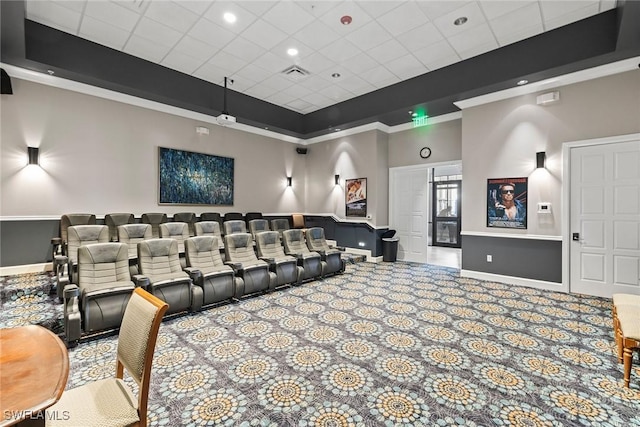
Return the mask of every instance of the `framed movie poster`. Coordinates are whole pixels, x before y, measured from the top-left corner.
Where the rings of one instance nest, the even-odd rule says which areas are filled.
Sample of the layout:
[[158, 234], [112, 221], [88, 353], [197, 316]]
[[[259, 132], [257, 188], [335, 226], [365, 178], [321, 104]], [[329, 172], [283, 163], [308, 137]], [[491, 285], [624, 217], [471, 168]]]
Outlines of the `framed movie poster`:
[[487, 188], [488, 188], [487, 207], [487, 227], [494, 227], [520, 229], [527, 229], [527, 177], [521, 178], [508, 178], [488, 179]]
[[346, 209], [346, 216], [359, 217], [366, 217], [367, 207], [367, 190], [366, 186], [367, 178], [359, 178], [357, 179], [347, 179], [345, 183]]
[[234, 193], [234, 159], [230, 158], [181, 150], [159, 147], [159, 204], [209, 205], [233, 205]]

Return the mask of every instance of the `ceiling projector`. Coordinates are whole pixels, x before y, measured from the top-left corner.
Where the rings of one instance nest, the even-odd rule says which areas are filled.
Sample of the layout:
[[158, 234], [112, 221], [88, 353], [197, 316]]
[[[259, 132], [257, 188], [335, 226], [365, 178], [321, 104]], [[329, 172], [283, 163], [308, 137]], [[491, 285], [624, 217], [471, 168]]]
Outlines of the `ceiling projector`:
[[216, 117], [216, 119], [217, 123], [222, 126], [230, 126], [235, 124], [237, 119], [233, 116], [226, 114], [222, 114]]

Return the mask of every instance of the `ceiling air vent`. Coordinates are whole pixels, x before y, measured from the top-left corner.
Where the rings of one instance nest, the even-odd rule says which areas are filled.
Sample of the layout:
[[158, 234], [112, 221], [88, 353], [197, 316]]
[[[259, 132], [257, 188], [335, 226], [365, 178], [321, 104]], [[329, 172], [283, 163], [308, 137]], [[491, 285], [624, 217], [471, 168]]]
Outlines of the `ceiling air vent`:
[[292, 65], [294, 66], [289, 67], [282, 72], [285, 76], [291, 79], [296, 80], [300, 80], [308, 76], [310, 73], [306, 70], [296, 65]]

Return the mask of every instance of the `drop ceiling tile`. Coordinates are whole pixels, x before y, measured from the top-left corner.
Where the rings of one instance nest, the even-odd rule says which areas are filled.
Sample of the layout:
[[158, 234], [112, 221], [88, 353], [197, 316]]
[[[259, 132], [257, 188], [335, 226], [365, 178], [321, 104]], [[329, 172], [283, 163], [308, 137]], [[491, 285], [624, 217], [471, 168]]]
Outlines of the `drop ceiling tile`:
[[589, 6], [599, 8], [599, 4], [598, 0], [558, 0], [554, 1], [541, 1], [540, 4], [542, 10], [543, 18], [546, 24], [550, 20], [556, 19]]
[[522, 8], [534, 5], [539, 9], [539, 4], [537, 0], [495, 0], [493, 1], [486, 1], [480, 2], [480, 6], [488, 20], [493, 20]]
[[150, 1], [148, 0], [110, 0], [124, 7], [141, 15], [143, 15], [149, 5]]
[[38, 1], [34, 2], [26, 2], [26, 12], [27, 18], [35, 21], [72, 34], [77, 35], [81, 20], [82, 15], [74, 10], [53, 2], [43, 2]]
[[403, 33], [396, 37], [397, 40], [410, 51], [420, 49], [435, 42], [443, 39], [443, 36], [433, 23], [426, 23], [407, 32]]
[[244, 38], [240, 36], [238, 36], [229, 43], [223, 48], [223, 51], [236, 56], [241, 57], [247, 62], [253, 61], [263, 55], [267, 51], [259, 46], [255, 44], [250, 42]]
[[89, 16], [85, 16], [82, 21], [81, 27], [78, 35], [83, 38], [90, 40], [94, 42], [117, 50], [122, 50], [131, 33], [120, 28], [115, 27], [102, 21], [96, 19]]
[[296, 98], [303, 98], [303, 99], [307, 96], [313, 93], [313, 91], [300, 85], [293, 85], [283, 90], [285, 93]]
[[499, 47], [496, 40], [488, 25], [483, 23], [459, 34], [449, 37], [449, 42], [451, 45], [457, 52], [460, 56], [464, 58], [469, 56], [462, 55], [462, 52], [475, 52], [480, 46], [491, 45], [495, 48]]
[[604, 12], [609, 10], [614, 9], [617, 7], [617, 0], [600, 0], [600, 3], [599, 12]]
[[284, 70], [288, 66], [286, 62], [280, 57], [275, 55], [271, 52], [266, 52], [265, 54], [253, 61], [253, 64], [262, 68], [272, 73], [278, 73]]
[[343, 62], [340, 64], [352, 72], [356, 74], [360, 73], [375, 67], [379, 65], [378, 63], [365, 53], [362, 53]]
[[272, 25], [262, 20], [257, 20], [242, 33], [242, 36], [251, 42], [257, 44], [265, 49], [269, 50], [282, 41], [287, 38], [287, 34], [281, 31]]
[[385, 67], [388, 69], [402, 80], [414, 77], [421, 74], [428, 72], [428, 69], [417, 59], [412, 54], [408, 54], [404, 56], [396, 59], [385, 64]]
[[312, 54], [304, 57], [297, 63], [312, 74], [319, 74], [328, 70], [334, 69], [336, 65], [336, 62], [332, 61], [328, 58], [319, 52], [316, 52]]
[[430, 69], [433, 70], [451, 64], [460, 60], [460, 58], [456, 52], [452, 47], [447, 40], [441, 40], [426, 47], [413, 52], [414, 56]]
[[[87, 3], [85, 11], [85, 16], [91, 17], [108, 24], [131, 32], [135, 27], [140, 18], [139, 14], [112, 2], [98, 1], [91, 1]], [[88, 27], [83, 24], [85, 31], [88, 31]]]
[[239, 4], [242, 8], [247, 10], [257, 17], [259, 17], [266, 13], [267, 11], [277, 4], [277, 1], [268, 1], [262, 0], [252, 1], [242, 0]]
[[[272, 48], [270, 50], [273, 54], [287, 61], [292, 63], [296, 63], [300, 62], [304, 58], [314, 53], [315, 51], [300, 41], [291, 37], [289, 37], [282, 41]], [[298, 55], [292, 56], [287, 53], [289, 48], [294, 48], [298, 50]]]
[[368, 23], [345, 36], [345, 38], [358, 48], [365, 51], [368, 50], [385, 42], [392, 38], [391, 34], [376, 21], [372, 21]]
[[507, 40], [513, 40], [512, 35], [519, 34], [526, 34], [531, 32], [536, 33], [543, 32], [542, 19], [538, 3], [534, 3], [527, 6], [515, 10], [490, 21], [491, 28], [494, 34], [501, 45], [508, 44], [503, 42]]
[[210, 45], [218, 48], [222, 48], [232, 40], [234, 39], [235, 34], [224, 28], [206, 19], [201, 18], [187, 34], [192, 37], [202, 41]]
[[272, 73], [252, 63], [248, 63], [246, 66], [239, 70], [234, 74], [234, 78], [238, 81], [247, 79], [246, 80], [255, 82], [259, 82], [270, 76]]
[[[468, 30], [476, 26], [486, 23], [486, 20], [477, 2], [471, 2], [460, 8], [446, 14], [436, 19], [434, 23], [436, 26], [445, 37], [450, 37]], [[466, 23], [462, 25], [455, 25], [454, 22], [459, 17], [465, 17], [468, 19]]]
[[255, 97], [263, 100], [276, 93], [278, 90], [265, 85], [261, 83], [258, 83], [245, 91], [247, 95]]
[[71, 9], [79, 13], [83, 13], [87, 3], [87, 0], [67, 1], [69, 0], [54, 0], [53, 2], [58, 4], [66, 8]]
[[206, 61], [202, 59], [198, 59], [182, 53], [175, 50], [170, 51], [162, 61], [161, 65], [181, 72], [190, 75], [202, 65]]
[[588, 17], [593, 15], [597, 12], [598, 4], [590, 4], [583, 8], [579, 9], [575, 9], [565, 14], [555, 18], [549, 19], [543, 13], [544, 19], [544, 27], [546, 31], [551, 30]]
[[205, 61], [212, 57], [220, 49], [190, 36], [185, 36], [177, 43], [173, 50], [196, 58], [200, 58]]
[[498, 42], [500, 46], [506, 46], [506, 45], [521, 41], [539, 34], [543, 32], [543, 28], [541, 24], [538, 26], [523, 28], [513, 33], [506, 34], [498, 38]]
[[286, 107], [293, 110], [300, 112], [305, 110], [312, 106], [312, 104], [302, 99], [297, 99], [293, 101], [286, 104]]
[[356, 75], [351, 75], [342, 80], [338, 82], [338, 86], [339, 86], [354, 94], [361, 94], [375, 90], [375, 87], [365, 80], [360, 77]]
[[320, 48], [320, 52], [331, 60], [339, 63], [348, 59], [360, 53], [360, 50], [354, 45], [346, 39], [342, 39], [336, 42], [321, 49]]
[[360, 8], [366, 11], [367, 14], [373, 18], [376, 18], [385, 14], [392, 10], [401, 5], [401, 1], [382, 1], [358, 0], [356, 2]]
[[[372, 19], [359, 5], [351, 1], [347, 0], [342, 2], [333, 8], [328, 10], [325, 14], [321, 16], [320, 20], [336, 33], [343, 36], [362, 27], [372, 20]], [[341, 18], [346, 15], [351, 16], [352, 20], [351, 24], [347, 25], [343, 25], [341, 22]]]
[[310, 103], [321, 108], [328, 105], [332, 102], [331, 99], [317, 92], [316, 92], [306, 95], [304, 99]]
[[248, 63], [244, 60], [228, 53], [224, 51], [220, 51], [209, 59], [208, 63], [213, 64], [223, 69], [227, 70], [232, 74], [238, 71], [247, 65]]
[[406, 2], [401, 4], [384, 15], [377, 18], [377, 21], [390, 33], [395, 36], [403, 33], [419, 26], [423, 24], [427, 18], [415, 2]]
[[334, 83], [326, 79], [319, 75], [312, 74], [312, 75], [306, 78], [300, 82], [300, 85], [309, 89], [316, 92], [320, 92]]
[[353, 94], [347, 90], [337, 85], [333, 85], [326, 88], [323, 92], [329, 98], [339, 102], [353, 97]]
[[179, 0], [179, 5], [195, 13], [199, 16], [202, 16], [210, 6], [210, 2], [206, 1], [198, 0]]
[[137, 35], [132, 35], [127, 42], [124, 49], [124, 52], [152, 62], [159, 63], [169, 51], [171, 48], [164, 45]]
[[459, 55], [463, 60], [471, 58], [482, 54], [499, 47], [498, 43], [494, 40], [483, 43], [475, 43], [469, 48], [465, 50], [460, 51]]
[[176, 2], [168, 1], [156, 1], [151, 2], [145, 13], [145, 17], [152, 19], [169, 27], [181, 32], [187, 32], [195, 23], [199, 19], [199, 15], [183, 7]]
[[318, 50], [339, 39], [340, 35], [331, 30], [327, 25], [320, 21], [316, 20], [296, 33], [294, 37], [302, 42], [306, 45], [315, 50]]
[[314, 17], [297, 4], [293, 2], [286, 1], [284, 2], [279, 2], [260, 17], [263, 20], [289, 35], [292, 35], [313, 21]]
[[381, 65], [370, 69], [363, 72], [359, 73], [359, 77], [376, 87], [380, 87], [381, 84], [385, 86], [389, 84], [389, 81], [397, 82], [398, 78], [385, 67]]
[[[240, 6], [242, 2], [217, 1], [212, 3], [209, 9], [205, 12], [203, 16], [212, 22], [234, 33], [239, 34], [248, 28], [253, 22], [257, 20], [257, 16]], [[224, 20], [223, 15], [228, 12], [233, 13], [237, 19], [233, 24], [229, 23]]]
[[273, 103], [277, 105], [284, 105], [295, 100], [296, 98], [281, 91], [279, 91], [265, 99], [269, 102]]
[[143, 17], [138, 24], [133, 33], [136, 36], [138, 36], [148, 40], [153, 40], [155, 44], [160, 44], [164, 46], [172, 47], [179, 41], [182, 36], [183, 35], [179, 32], [162, 24], [145, 17]]
[[263, 80], [261, 84], [263, 84], [268, 86], [279, 91], [282, 91], [286, 89], [291, 86], [291, 81], [284, 76], [280, 74], [275, 74]]
[[372, 49], [367, 52], [373, 59], [382, 64], [384, 64], [388, 61], [391, 61], [395, 59], [405, 55], [409, 53], [399, 42], [394, 39], [387, 42]]
[[[194, 76], [206, 81], [219, 85], [223, 85], [224, 77], [228, 77], [230, 73], [226, 70], [221, 68], [213, 63], [207, 62], [198, 69], [193, 73]], [[220, 104], [220, 109], [222, 106]]]
[[339, 0], [317, 1], [302, 0], [298, 1], [293, 1], [317, 19], [321, 17], [342, 3], [343, 2]]
[[455, 0], [442, 0], [438, 1], [434, 0], [435, 1], [418, 1], [417, 4], [429, 19], [429, 20], [433, 21], [438, 18], [450, 12], [460, 8], [471, 2], [467, 0], [463, 1]]

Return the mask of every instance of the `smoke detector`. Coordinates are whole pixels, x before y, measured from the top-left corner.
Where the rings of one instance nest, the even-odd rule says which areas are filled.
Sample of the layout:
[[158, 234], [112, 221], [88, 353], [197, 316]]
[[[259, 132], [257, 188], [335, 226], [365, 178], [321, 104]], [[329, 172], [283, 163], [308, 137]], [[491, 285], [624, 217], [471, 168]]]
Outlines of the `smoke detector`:
[[283, 74], [287, 77], [294, 80], [301, 80], [311, 74], [306, 70], [296, 65], [294, 65], [282, 71], [282, 75]]

